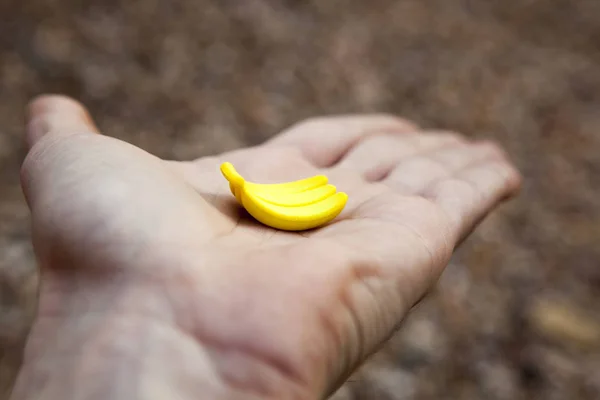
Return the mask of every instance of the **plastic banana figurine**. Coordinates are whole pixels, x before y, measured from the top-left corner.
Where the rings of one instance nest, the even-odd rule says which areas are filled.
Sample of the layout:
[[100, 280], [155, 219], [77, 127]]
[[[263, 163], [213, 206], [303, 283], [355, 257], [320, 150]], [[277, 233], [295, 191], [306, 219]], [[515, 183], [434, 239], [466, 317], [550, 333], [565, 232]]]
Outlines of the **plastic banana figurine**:
[[230, 190], [240, 204], [256, 219], [266, 225], [280, 230], [293, 231], [307, 230], [326, 224], [338, 216], [345, 206], [348, 198], [347, 194], [342, 192], [336, 192], [336, 187], [328, 183], [328, 177], [320, 175], [288, 183], [270, 184], [260, 184], [248, 182], [236, 171], [231, 163], [226, 162], [221, 165], [221, 171], [230, 184]]

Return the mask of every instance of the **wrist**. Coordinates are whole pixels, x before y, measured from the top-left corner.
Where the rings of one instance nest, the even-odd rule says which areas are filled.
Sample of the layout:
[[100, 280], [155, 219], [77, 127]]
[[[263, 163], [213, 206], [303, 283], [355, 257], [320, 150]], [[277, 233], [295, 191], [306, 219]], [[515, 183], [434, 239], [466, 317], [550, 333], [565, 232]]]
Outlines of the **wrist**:
[[170, 324], [152, 318], [116, 313], [109, 316], [102, 313], [87, 315], [76, 320], [46, 317], [38, 318], [33, 328], [27, 345], [25, 359], [10, 400], [25, 400], [42, 398], [47, 400], [142, 399], [166, 398], [181, 399], [274, 399], [313, 399], [303, 390], [295, 387], [259, 360], [225, 349], [217, 349], [201, 343]]
[[[41, 399], [55, 400], [110, 398], [115, 400], [137, 398], [154, 398], [158, 393], [169, 398], [187, 398], [196, 385], [205, 384], [205, 391], [218, 393], [218, 382], [211, 378], [209, 362], [201, 347], [182, 338], [166, 326], [147, 319], [128, 315], [106, 317], [93, 315], [88, 315], [75, 321], [67, 319], [43, 317], [39, 318], [33, 328], [26, 349], [25, 358], [13, 392], [12, 400]], [[186, 370], [189, 366], [194, 368], [194, 382]]]

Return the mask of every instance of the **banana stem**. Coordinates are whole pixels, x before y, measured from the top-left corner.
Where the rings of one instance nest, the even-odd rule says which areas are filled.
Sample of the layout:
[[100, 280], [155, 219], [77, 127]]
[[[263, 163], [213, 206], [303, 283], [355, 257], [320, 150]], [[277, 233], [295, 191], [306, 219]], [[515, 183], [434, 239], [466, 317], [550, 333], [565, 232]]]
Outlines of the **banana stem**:
[[241, 187], [245, 181], [243, 177], [237, 172], [231, 163], [225, 161], [220, 168], [222, 173], [227, 180], [233, 185], [237, 187]]

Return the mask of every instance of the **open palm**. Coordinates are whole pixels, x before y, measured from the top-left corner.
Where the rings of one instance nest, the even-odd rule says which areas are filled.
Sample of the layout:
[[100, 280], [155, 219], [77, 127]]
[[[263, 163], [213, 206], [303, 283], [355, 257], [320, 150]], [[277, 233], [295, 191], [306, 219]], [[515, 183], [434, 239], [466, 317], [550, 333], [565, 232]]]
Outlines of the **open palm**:
[[[495, 144], [469, 143], [456, 134], [423, 132], [407, 122], [390, 116], [348, 116], [316, 119], [296, 125], [262, 145], [189, 162], [164, 161], [126, 143], [99, 134], [80, 105], [66, 98], [44, 97], [33, 104], [28, 138], [31, 148], [23, 169], [23, 186], [32, 212], [35, 248], [42, 270], [39, 313], [27, 347], [27, 357], [14, 393], [14, 399], [25, 399], [42, 390], [45, 398], [70, 398], [65, 392], [87, 393], [90, 378], [113, 394], [105, 398], [126, 398], [157, 387], [172, 398], [253, 398], [320, 398], [335, 389], [346, 376], [392, 334], [408, 310], [418, 301], [439, 276], [458, 242], [496, 205], [517, 191], [521, 179]], [[282, 232], [260, 225], [237, 206], [218, 167], [228, 160], [249, 180], [264, 183], [289, 181], [325, 173], [333, 184], [350, 195], [347, 207], [335, 221], [320, 229], [298, 233]], [[125, 362], [147, 371], [142, 381], [110, 381]], [[66, 373], [89, 374], [66, 384]], [[42, 367], [57, 360], [63, 364], [59, 371]], [[76, 350], [82, 348], [89, 349], [83, 362]], [[30, 382], [46, 382], [41, 388]]]

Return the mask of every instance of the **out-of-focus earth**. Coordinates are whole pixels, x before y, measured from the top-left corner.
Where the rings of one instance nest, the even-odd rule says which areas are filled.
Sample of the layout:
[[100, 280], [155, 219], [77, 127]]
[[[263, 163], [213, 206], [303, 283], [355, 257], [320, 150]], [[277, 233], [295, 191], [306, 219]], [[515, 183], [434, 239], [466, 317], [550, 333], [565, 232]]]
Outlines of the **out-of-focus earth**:
[[1, 0], [0, 5], [0, 399], [5, 398], [19, 363], [24, 336], [35, 309], [37, 274], [29, 238], [28, 212], [19, 188], [19, 165], [23, 157], [22, 126], [24, 106], [30, 97], [41, 92], [61, 92], [77, 97], [90, 107], [104, 133], [129, 141], [161, 157], [188, 159], [259, 142], [300, 119], [316, 115], [363, 112], [389, 112], [413, 119], [426, 127], [460, 131], [473, 138], [491, 138], [504, 145], [526, 178], [521, 196], [488, 217], [458, 252], [435, 289], [412, 313], [396, 336], [340, 389], [335, 399], [546, 399], [599, 399], [600, 391], [600, 1], [596, 0], [360, 0], [296, 1], [255, 0], [235, 1], [103, 0], [82, 2], [73, 0]]

